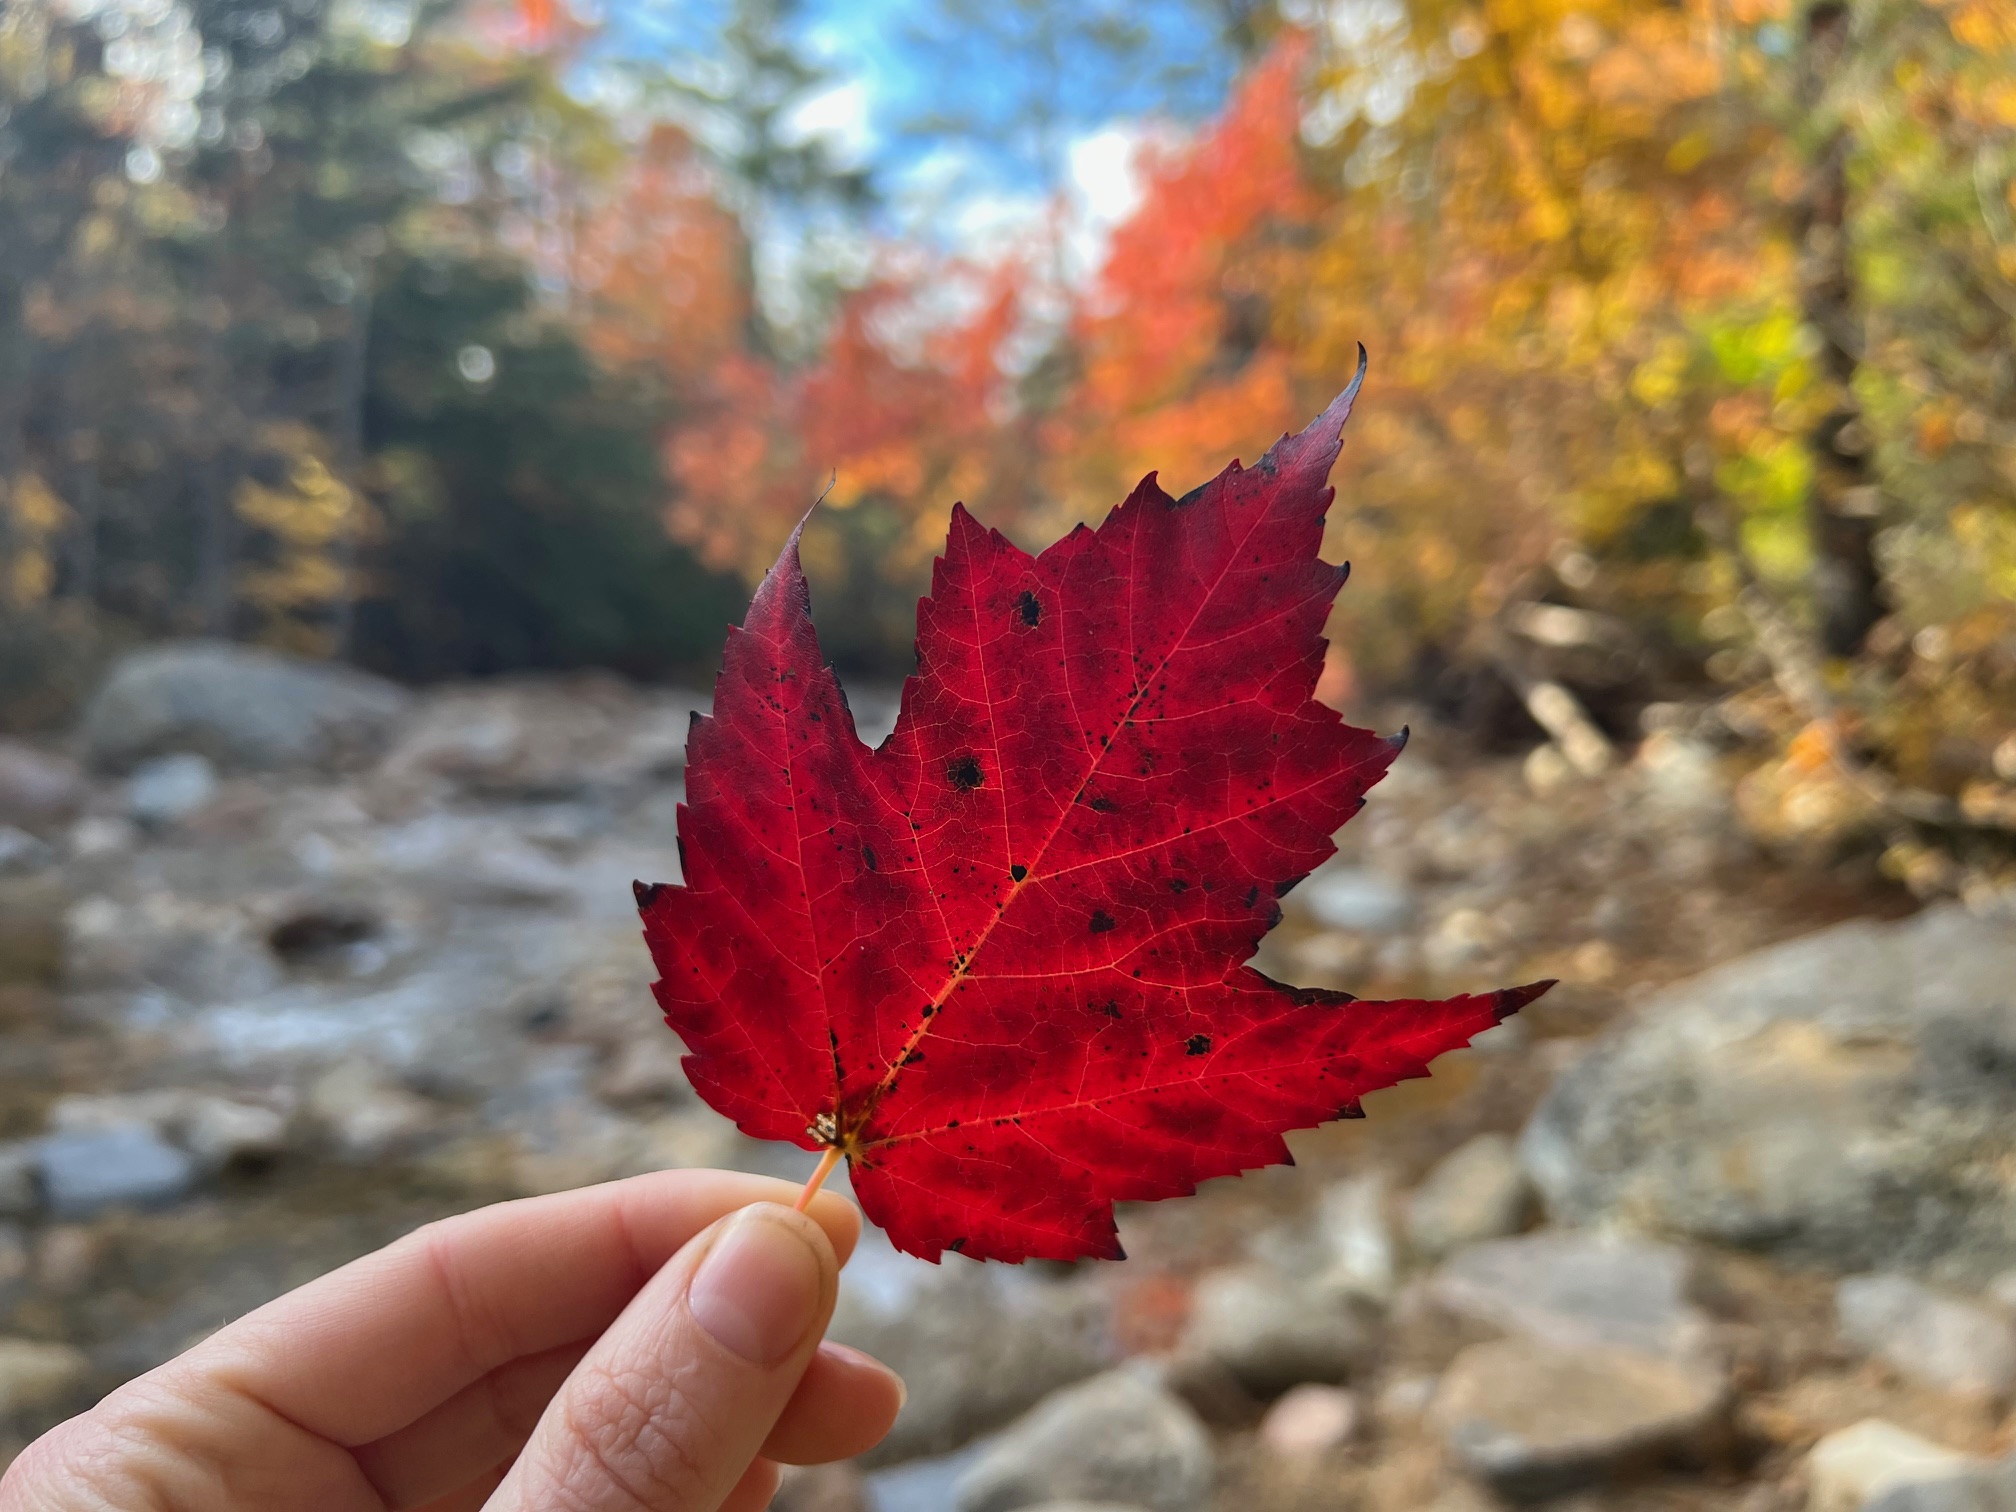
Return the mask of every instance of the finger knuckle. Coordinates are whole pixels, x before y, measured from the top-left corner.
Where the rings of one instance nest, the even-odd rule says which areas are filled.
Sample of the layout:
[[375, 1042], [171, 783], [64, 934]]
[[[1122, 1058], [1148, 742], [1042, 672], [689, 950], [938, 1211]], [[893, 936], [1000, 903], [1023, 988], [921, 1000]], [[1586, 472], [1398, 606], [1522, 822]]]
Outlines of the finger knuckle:
[[0, 1481], [0, 1505], [15, 1512], [182, 1512], [191, 1479], [204, 1480], [195, 1464], [179, 1463], [171, 1445], [127, 1415], [101, 1409], [63, 1423], [31, 1444], [13, 1461]]
[[455, 1329], [458, 1346], [472, 1369], [485, 1372], [523, 1352], [511, 1318], [485, 1299], [481, 1289], [471, 1285], [450, 1219], [427, 1224], [410, 1235], [406, 1242], [413, 1246], [445, 1301]]

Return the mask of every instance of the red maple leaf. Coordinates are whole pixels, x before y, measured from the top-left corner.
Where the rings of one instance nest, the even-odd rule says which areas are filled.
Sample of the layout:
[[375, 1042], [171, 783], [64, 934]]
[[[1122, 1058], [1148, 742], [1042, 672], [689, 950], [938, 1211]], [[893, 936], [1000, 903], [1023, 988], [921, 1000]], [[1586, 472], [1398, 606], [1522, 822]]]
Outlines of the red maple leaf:
[[894, 732], [874, 750], [863, 743], [815, 635], [795, 534], [728, 642], [712, 717], [695, 721], [679, 828], [685, 885], [637, 888], [664, 1017], [690, 1048], [684, 1066], [699, 1095], [750, 1135], [844, 1153], [860, 1205], [900, 1249], [928, 1258], [1119, 1257], [1112, 1203], [1189, 1194], [1199, 1180], [1290, 1159], [1282, 1131], [1358, 1115], [1361, 1095], [1409, 1077], [1537, 996], [1549, 983], [1442, 1001], [1373, 1001], [1281, 984], [1242, 964], [1280, 916], [1279, 898], [1334, 851], [1332, 838], [1401, 749], [1313, 701], [1328, 610], [1346, 574], [1318, 557], [1330, 472], [1357, 381], [1308, 430], [1177, 500], [1148, 477], [1096, 531], [1080, 527], [1035, 558], [954, 507], [947, 549], [919, 611], [917, 661]]

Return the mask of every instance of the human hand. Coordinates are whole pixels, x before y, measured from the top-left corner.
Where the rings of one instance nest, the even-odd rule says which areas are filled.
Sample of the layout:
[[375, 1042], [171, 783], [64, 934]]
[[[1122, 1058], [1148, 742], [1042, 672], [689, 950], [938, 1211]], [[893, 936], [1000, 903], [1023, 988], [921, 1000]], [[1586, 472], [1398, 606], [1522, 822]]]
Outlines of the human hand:
[[883, 1365], [821, 1339], [860, 1220], [845, 1200], [822, 1193], [803, 1215], [790, 1209], [798, 1189], [776, 1180], [724, 1172], [676, 1171], [496, 1206], [429, 1225], [242, 1318], [33, 1443], [0, 1480], [0, 1512], [404, 1512], [759, 1512], [777, 1486], [777, 1463], [815, 1463], [857, 1455], [886, 1433], [902, 1400], [901, 1382]]

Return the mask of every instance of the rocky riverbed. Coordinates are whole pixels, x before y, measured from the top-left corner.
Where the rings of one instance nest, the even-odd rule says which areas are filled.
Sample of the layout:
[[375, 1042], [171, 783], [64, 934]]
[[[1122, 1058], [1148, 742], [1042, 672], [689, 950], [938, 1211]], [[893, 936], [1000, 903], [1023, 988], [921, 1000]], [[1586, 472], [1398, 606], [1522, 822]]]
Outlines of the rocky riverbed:
[[[1588, 780], [1551, 761], [1485, 761], [1423, 730], [1323, 869], [1295, 891], [1260, 963], [1284, 978], [1385, 996], [1560, 976], [1556, 992], [1419, 1081], [1368, 1099], [1369, 1120], [1293, 1136], [1298, 1165], [1209, 1184], [1195, 1199], [1122, 1211], [1125, 1264], [926, 1267], [870, 1240], [850, 1267], [835, 1331], [904, 1370], [912, 1396], [892, 1439], [865, 1463], [795, 1478], [782, 1500], [800, 1512], [992, 1512], [1093, 1505], [1161, 1512], [1463, 1511], [1503, 1506], [2016, 1512], [2016, 1418], [2016, 925], [1950, 908], [1920, 913], [1864, 876], [1785, 866], [1754, 847], [1733, 815], [1712, 719], [1669, 708], [1622, 767]], [[693, 1099], [650, 1001], [629, 883], [674, 879], [686, 725], [705, 697], [591, 678], [408, 692], [228, 648], [185, 645], [122, 663], [73, 738], [0, 749], [0, 1454], [249, 1307], [429, 1218], [491, 1200], [673, 1165], [724, 1165], [802, 1176], [810, 1156], [748, 1141]], [[864, 734], [888, 728], [893, 695], [853, 695]]]

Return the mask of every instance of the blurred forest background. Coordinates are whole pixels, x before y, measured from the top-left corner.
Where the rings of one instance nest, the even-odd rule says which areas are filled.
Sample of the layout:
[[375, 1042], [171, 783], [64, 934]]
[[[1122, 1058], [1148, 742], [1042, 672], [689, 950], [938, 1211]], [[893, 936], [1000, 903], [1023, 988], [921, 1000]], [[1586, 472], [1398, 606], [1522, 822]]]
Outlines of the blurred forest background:
[[1403, 691], [1476, 732], [1587, 771], [1663, 720], [1703, 721], [1747, 772], [1738, 799], [1753, 831], [1790, 845], [1862, 843], [1921, 895], [2007, 891], [2016, 877], [2016, 2], [1989, 0], [1142, 0], [1130, 5], [908, 0], [844, 8], [729, 0], [5, 0], [0, 10], [0, 726], [60, 725], [111, 654], [142, 640], [199, 634], [257, 641], [414, 680], [597, 665], [649, 680], [701, 674], [786, 531], [831, 481], [806, 546], [829, 652], [851, 672], [906, 671], [913, 614], [954, 498], [1031, 548], [1105, 512], [1150, 467], [1177, 493], [1316, 412], [1370, 349], [1371, 379], [1347, 443], [1329, 554], [1353, 561], [1328, 692], [1365, 703]]

